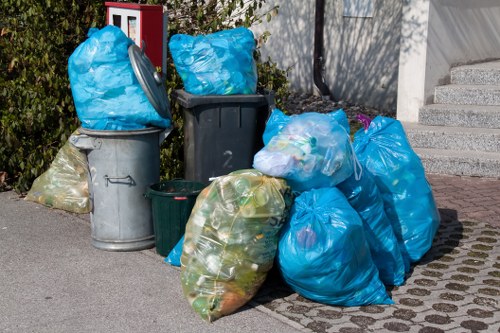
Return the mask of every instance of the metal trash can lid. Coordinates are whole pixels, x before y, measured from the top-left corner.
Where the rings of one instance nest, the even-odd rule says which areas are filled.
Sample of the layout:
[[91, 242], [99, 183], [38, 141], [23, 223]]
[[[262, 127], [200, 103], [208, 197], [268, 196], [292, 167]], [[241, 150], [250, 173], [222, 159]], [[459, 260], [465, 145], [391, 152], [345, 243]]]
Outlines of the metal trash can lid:
[[128, 49], [129, 57], [135, 74], [148, 99], [157, 112], [164, 118], [171, 119], [170, 105], [161, 73], [157, 72], [155, 68], [148, 57], [145, 55], [144, 50], [133, 44]]

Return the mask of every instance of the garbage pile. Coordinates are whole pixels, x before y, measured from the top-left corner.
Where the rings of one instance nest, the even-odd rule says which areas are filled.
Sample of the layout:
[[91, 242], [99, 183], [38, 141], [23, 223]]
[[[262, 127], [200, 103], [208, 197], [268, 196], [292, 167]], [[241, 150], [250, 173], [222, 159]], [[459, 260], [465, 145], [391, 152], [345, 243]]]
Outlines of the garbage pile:
[[[303, 297], [327, 304], [348, 306], [393, 303], [385, 287], [403, 285], [411, 264], [417, 262], [429, 249], [440, 222], [440, 218], [420, 160], [410, 147], [401, 124], [396, 120], [388, 118], [362, 119], [366, 127], [358, 131], [351, 143], [349, 123], [345, 113], [341, 110], [325, 114], [313, 112], [290, 116], [275, 108], [268, 119], [263, 136], [264, 146], [253, 158], [253, 170], [244, 170], [217, 178], [200, 194], [187, 224], [185, 234], [166, 259], [168, 263], [181, 266], [183, 292], [193, 308], [203, 319], [211, 321], [235, 311], [253, 297], [272, 265], [277, 265], [286, 283]], [[202, 95], [217, 94], [254, 93], [257, 79], [253, 59], [254, 42], [252, 33], [243, 27], [204, 36], [174, 35], [169, 44], [175, 66], [181, 77], [187, 92]]]
[[[366, 122], [366, 127], [359, 130], [351, 143], [347, 118], [342, 110], [324, 114], [314, 112], [288, 116], [276, 108], [270, 116], [263, 136], [265, 145], [254, 157], [254, 169], [265, 179], [274, 179], [289, 185], [294, 195], [290, 213], [275, 217], [283, 226], [278, 234], [273, 234], [277, 239], [277, 249], [274, 260], [287, 284], [301, 296], [321, 303], [344, 306], [394, 303], [386, 291], [386, 286], [403, 285], [411, 264], [418, 262], [429, 249], [440, 222], [438, 211], [421, 162], [408, 143], [403, 127], [397, 120], [379, 116]], [[248, 285], [250, 276], [237, 273], [239, 268], [248, 273], [265, 267], [266, 273], [273, 262], [270, 250], [266, 256], [268, 260], [264, 266], [254, 258], [248, 258], [260, 248], [255, 245], [255, 235], [265, 234], [266, 226], [274, 220], [263, 221], [256, 207], [245, 208], [249, 192], [240, 191], [240, 176], [252, 172], [247, 170], [217, 178], [200, 196], [189, 220], [180, 262], [185, 296], [203, 319], [210, 321], [231, 313], [251, 299], [262, 282], [263, 276], [253, 278], [254, 284]], [[220, 308], [227, 293], [232, 306]], [[204, 206], [208, 215], [200, 218]], [[234, 289], [236, 285], [247, 285], [247, 288]], [[208, 256], [205, 251], [216, 249]], [[256, 221], [262, 221], [263, 225], [255, 225]], [[226, 188], [232, 189], [227, 196]]]
[[[378, 269], [381, 281], [387, 285], [401, 285], [412, 263], [417, 262], [429, 250], [440, 222], [440, 218], [420, 160], [410, 147], [402, 126], [397, 120], [379, 116], [372, 120], [367, 126], [356, 133], [352, 145], [354, 149], [349, 155], [349, 148], [342, 152], [338, 151], [338, 134], [332, 131], [329, 137], [318, 130], [318, 124], [331, 122], [332, 115], [311, 113], [288, 117], [278, 116], [281, 129], [255, 157], [254, 167], [266, 173], [266, 165], [262, 165], [261, 161], [267, 158], [267, 165], [272, 164], [271, 159], [276, 156], [274, 146], [276, 141], [280, 142], [282, 152], [289, 151], [289, 147], [296, 147], [300, 141], [302, 155], [294, 153], [294, 161], [300, 155], [299, 166], [303, 168], [306, 160], [313, 160], [316, 169], [321, 170], [319, 177], [329, 177], [355, 210], [363, 222], [365, 236], [363, 241], [369, 245], [371, 256]], [[286, 258], [290, 253], [279, 248], [279, 258], [280, 268], [286, 280], [296, 291], [305, 295], [319, 291], [319, 295], [308, 295], [313, 299], [326, 302], [321, 292], [328, 294], [330, 289], [327, 284], [318, 287], [317, 281], [327, 281], [321, 278], [322, 256], [314, 257], [303, 247], [302, 257], [311, 266], [310, 273], [317, 266], [317, 271], [310, 274], [317, 277], [303, 282], [301, 272], [293, 264], [281, 258]], [[348, 178], [340, 177], [342, 181], [334, 180], [337, 176], [336, 172], [330, 173], [326, 166], [332, 165], [333, 156], [343, 156], [344, 160], [337, 158], [335, 165], [349, 164], [351, 157], [354, 162]], [[320, 242], [319, 248], [326, 253], [337, 245], [313, 233], [306, 233], [307, 240], [300, 244]], [[318, 188], [317, 184], [302, 182], [296, 185], [291, 181], [292, 189], [303, 194]], [[327, 222], [344, 229], [353, 228], [355, 219], [349, 219], [340, 223], [332, 216]], [[331, 127], [337, 129], [344, 129], [344, 141], [349, 138], [345, 119]], [[303, 229], [291, 230], [294, 235], [288, 235], [288, 239], [299, 239], [304, 237]], [[309, 202], [309, 207], [315, 206], [317, 213], [311, 218], [322, 221], [319, 201], [314, 204]], [[288, 180], [290, 173], [273, 174]], [[373, 304], [368, 298], [356, 305]], [[316, 121], [310, 123], [299, 121], [315, 117]], [[337, 117], [344, 118], [345, 114], [341, 111], [336, 111]], [[332, 151], [318, 149], [323, 145], [328, 146]], [[328, 304], [339, 304], [337, 300], [329, 300]], [[283, 160], [283, 156], [278, 156], [278, 165]], [[301, 256], [297, 253], [293, 252], [295, 260]], [[345, 245], [345, 251], [348, 252], [349, 245]], [[323, 209], [332, 208], [325, 204]], [[346, 239], [337, 239], [342, 243]], [[299, 263], [304, 268], [305, 262]], [[342, 284], [342, 279], [336, 282]]]
[[[205, 320], [212, 321], [234, 312], [252, 298], [264, 282], [270, 269], [276, 264], [286, 283], [303, 297], [326, 304], [345, 306], [393, 303], [385, 287], [403, 285], [411, 264], [418, 262], [430, 248], [440, 222], [439, 214], [421, 162], [409, 144], [400, 121], [380, 116], [373, 119], [362, 119], [365, 126], [357, 132], [351, 142], [349, 124], [342, 109], [325, 114], [313, 112], [289, 116], [275, 108], [268, 119], [263, 137], [264, 146], [253, 158], [253, 169], [236, 171], [217, 178], [199, 194], [186, 226], [184, 235], [168, 257], [167, 262], [180, 266], [183, 293], [195, 311]], [[77, 112], [84, 128], [102, 130], [129, 130], [155, 126], [165, 128], [170, 126], [170, 120], [158, 114], [139, 84], [130, 63], [128, 49], [132, 43], [118, 28], [109, 25], [101, 30], [91, 30], [87, 41], [78, 47], [69, 60], [69, 75]], [[202, 95], [255, 94], [257, 77], [253, 53], [255, 44], [252, 33], [243, 27], [204, 36], [174, 35], [169, 44], [176, 68], [182, 77], [187, 92]], [[79, 175], [78, 182], [83, 184], [86, 162], [77, 156], [73, 158], [77, 163], [72, 170]], [[33, 186], [33, 198], [41, 196], [34, 187], [44, 187], [56, 192], [54, 185], [37, 185], [43, 183], [52, 183], [54, 178], [47, 175], [48, 181], [41, 180]], [[59, 173], [74, 163], [65, 162]], [[57, 157], [62, 161], [65, 150]], [[87, 210], [86, 202], [78, 204]]]

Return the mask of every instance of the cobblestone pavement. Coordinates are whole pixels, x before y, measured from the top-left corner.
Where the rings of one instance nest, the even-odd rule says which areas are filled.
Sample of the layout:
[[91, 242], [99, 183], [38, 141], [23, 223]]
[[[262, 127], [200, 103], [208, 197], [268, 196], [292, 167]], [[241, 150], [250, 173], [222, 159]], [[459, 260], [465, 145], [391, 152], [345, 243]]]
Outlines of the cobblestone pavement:
[[418, 264], [414, 266], [403, 286], [392, 288], [388, 290], [396, 304], [388, 306], [341, 307], [326, 305], [310, 301], [300, 296], [287, 287], [275, 271], [265, 284], [252, 303], [261, 310], [277, 317], [306, 332], [334, 332], [345, 333], [378, 332], [411, 332], [426, 333], [449, 332], [453, 333], [472, 332], [500, 332], [500, 180], [452, 176], [429, 175], [428, 179], [432, 186], [437, 204], [441, 214], [442, 222], [431, 249]]

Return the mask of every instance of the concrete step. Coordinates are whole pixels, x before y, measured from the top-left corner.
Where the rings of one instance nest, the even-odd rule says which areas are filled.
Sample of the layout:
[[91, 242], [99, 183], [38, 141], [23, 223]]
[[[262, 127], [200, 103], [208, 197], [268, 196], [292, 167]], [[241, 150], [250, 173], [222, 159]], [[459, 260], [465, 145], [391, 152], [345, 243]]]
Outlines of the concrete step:
[[500, 129], [500, 106], [486, 106], [464, 105], [434, 104], [430, 104], [421, 108], [419, 114], [419, 123], [425, 125], [441, 126], [464, 127], [487, 128], [495, 128]]
[[500, 85], [500, 60], [499, 60], [469, 65], [459, 66], [455, 67], [451, 69], [451, 84], [474, 85]]
[[435, 88], [435, 93], [434, 102], [437, 104], [447, 104], [470, 105], [493, 105], [500, 106], [500, 85], [455, 85], [451, 84], [449, 85], [439, 86]]
[[408, 139], [413, 147], [423, 148], [444, 149], [467, 151], [490, 152], [495, 152], [500, 153], [500, 129], [490, 129], [458, 127], [429, 126], [416, 123], [403, 123]]
[[447, 150], [419, 148], [414, 148], [414, 150], [421, 159], [427, 173], [436, 174], [458, 175], [496, 178], [500, 178], [500, 153]]

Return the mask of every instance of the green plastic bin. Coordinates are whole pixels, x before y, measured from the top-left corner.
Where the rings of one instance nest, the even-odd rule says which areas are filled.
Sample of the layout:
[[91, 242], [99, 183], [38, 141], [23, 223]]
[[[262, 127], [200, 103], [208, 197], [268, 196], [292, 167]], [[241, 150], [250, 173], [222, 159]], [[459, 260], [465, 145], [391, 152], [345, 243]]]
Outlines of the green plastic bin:
[[174, 247], [184, 234], [186, 225], [198, 195], [205, 186], [204, 184], [197, 182], [182, 180], [171, 180], [148, 186], [144, 195], [151, 200], [155, 240], [156, 252], [161, 255], [166, 257]]

